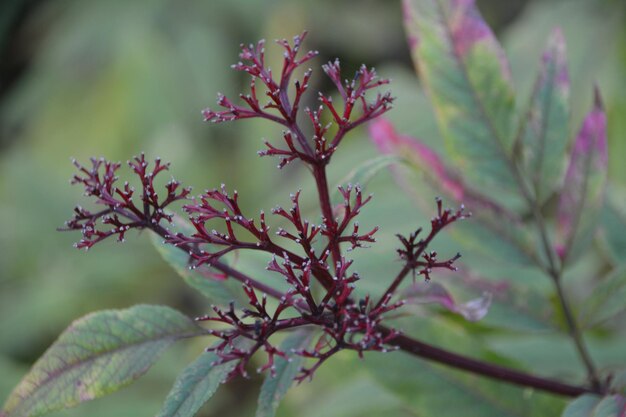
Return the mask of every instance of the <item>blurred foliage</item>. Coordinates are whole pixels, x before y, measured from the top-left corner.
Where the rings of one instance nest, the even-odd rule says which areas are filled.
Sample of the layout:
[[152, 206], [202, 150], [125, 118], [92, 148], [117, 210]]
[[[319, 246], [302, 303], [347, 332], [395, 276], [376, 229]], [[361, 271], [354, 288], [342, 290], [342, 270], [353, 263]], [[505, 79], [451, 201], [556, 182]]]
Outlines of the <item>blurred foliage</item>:
[[[436, 149], [442, 147], [432, 111], [414, 75], [402, 29], [400, 5], [397, 1], [190, 0], [183, 2], [156, 0], [150, 2], [50, 0], [46, 1], [5, 1], [0, 8], [0, 45], [3, 54], [0, 105], [0, 376], [0, 398], [4, 399], [33, 362], [73, 319], [98, 309], [127, 307], [137, 303], [166, 304], [193, 315], [205, 313], [206, 303], [177, 276], [156, 253], [147, 237], [132, 238], [122, 246], [110, 241], [85, 255], [70, 246], [77, 236], [54, 232], [68, 217], [80, 194], [66, 183], [73, 170], [68, 158], [84, 159], [93, 155], [123, 160], [143, 150], [150, 158], [158, 155], [172, 162], [172, 175], [197, 191], [224, 183], [239, 190], [244, 206], [253, 211], [286, 202], [290, 191], [313, 186], [305, 171], [295, 165], [279, 173], [272, 162], [255, 157], [261, 137], [277, 137], [277, 129], [258, 120], [223, 126], [203, 125], [199, 110], [213, 103], [217, 91], [232, 95], [240, 90], [244, 79], [230, 70], [240, 42], [289, 37], [306, 28], [310, 33], [308, 46], [321, 52], [320, 64], [339, 55], [347, 72], [364, 62], [377, 65], [380, 75], [392, 78], [396, 107], [389, 115], [399, 129], [418, 137]], [[479, 3], [488, 21], [496, 27], [512, 64], [514, 80], [520, 91], [528, 91], [542, 46], [552, 27], [561, 26], [568, 45], [575, 129], [590, 101], [592, 84], [597, 81], [604, 95], [609, 118], [610, 176], [614, 183], [626, 184], [626, 34], [624, 2], [607, 0], [527, 1], [503, 2], [492, 0]], [[380, 369], [403, 367], [406, 357], [367, 359], [369, 374], [351, 353], [343, 353], [322, 368], [313, 382], [291, 390], [278, 411], [281, 416], [413, 416], [416, 408], [430, 405], [409, 403], [388, 388]], [[355, 264], [366, 276], [361, 291], [379, 292], [385, 285], [388, 270], [399, 267], [394, 260], [395, 234], [425, 223], [431, 212], [417, 213], [410, 197], [400, 192], [390, 176], [382, 171], [367, 187], [377, 195], [360, 222], [381, 225], [379, 243], [367, 251], [355, 251]], [[553, 375], [573, 377], [575, 357], [565, 337], [547, 337], [515, 313], [515, 305], [497, 302], [484, 322], [464, 326], [457, 334], [469, 343], [490, 333], [491, 326], [532, 331], [516, 339], [507, 334], [492, 337], [490, 347]], [[140, 383], [108, 397], [53, 416], [155, 415], [179, 371], [199, 354], [202, 341], [177, 345]], [[255, 376], [249, 381], [237, 381], [222, 388], [200, 415], [253, 415], [261, 379]], [[359, 164], [377, 156], [364, 133], [348, 139], [335, 157], [330, 173], [330, 183], [337, 183]], [[610, 364], [623, 355], [623, 336], [600, 331], [593, 333], [592, 349], [601, 364]], [[483, 270], [486, 276], [523, 280], [529, 290], [545, 294], [548, 284], [527, 268], [510, 269], [505, 262]], [[581, 283], [598, 261], [586, 258], [567, 279]], [[433, 332], [433, 340], [455, 347], [460, 342], [443, 334], [457, 319], [445, 316], [447, 325]], [[440, 369], [415, 361], [411, 373], [436, 372]], [[424, 382], [398, 379], [404, 390], [422, 389]], [[581, 300], [589, 296], [582, 284], [572, 295]], [[322, 76], [315, 81], [322, 90], [329, 86]], [[256, 268], [258, 264], [237, 260], [243, 268]], [[440, 392], [447, 388], [438, 384], [427, 388]], [[309, 192], [309, 205], [313, 213], [315, 200]], [[451, 245], [443, 240], [439, 245], [443, 250]]]

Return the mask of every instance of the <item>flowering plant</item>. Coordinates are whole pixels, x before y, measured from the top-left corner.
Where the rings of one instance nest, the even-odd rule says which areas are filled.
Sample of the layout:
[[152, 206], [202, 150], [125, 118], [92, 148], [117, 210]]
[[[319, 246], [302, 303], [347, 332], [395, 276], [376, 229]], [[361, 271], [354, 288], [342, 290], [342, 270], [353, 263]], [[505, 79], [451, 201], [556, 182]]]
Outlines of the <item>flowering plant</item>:
[[[278, 169], [297, 161], [307, 166], [315, 182], [321, 221], [307, 218], [300, 202], [301, 190], [291, 195], [291, 208], [275, 207], [270, 213], [290, 226], [274, 229], [263, 211], [255, 218], [242, 211], [237, 191], [228, 192], [224, 185], [195, 197], [175, 179], [161, 185], [161, 174], [170, 168], [158, 158], [151, 164], [142, 153], [128, 162], [138, 187], [118, 179], [119, 163], [94, 158], [88, 167], [74, 160], [78, 172], [72, 180], [99, 209], [77, 208], [63, 229], [83, 234], [75, 247], [86, 250], [111, 236], [122, 242], [131, 230], [148, 230], [161, 239], [161, 249], [175, 266], [181, 267], [180, 253], [194, 278], [187, 281], [213, 300], [210, 313], [192, 320], [169, 307], [145, 305], [94, 313], [73, 323], [41, 358], [8, 399], [1, 416], [36, 416], [95, 398], [122, 387], [145, 373], [163, 350], [177, 339], [206, 336], [211, 341], [205, 352], [181, 374], [164, 403], [160, 416], [193, 416], [220, 385], [237, 376], [247, 376], [254, 354], [264, 353], [258, 372], [268, 372], [259, 401], [259, 415], [273, 415], [291, 383], [312, 379], [317, 369], [339, 351], [382, 352], [401, 350], [415, 356], [486, 377], [563, 396], [584, 395], [565, 410], [574, 414], [585, 407], [612, 407], [623, 414], [626, 402], [610, 379], [601, 376], [589, 352], [562, 283], [563, 269], [587, 248], [604, 193], [607, 153], [604, 113], [599, 94], [574, 143], [565, 176], [558, 189], [559, 163], [566, 149], [568, 79], [561, 36], [557, 32], [551, 40], [528, 108], [516, 128], [507, 64], [497, 42], [470, 1], [405, 1], [405, 17], [410, 43], [420, 74], [429, 88], [445, 140], [451, 145], [457, 171], [425, 144], [398, 133], [388, 121], [379, 117], [392, 108], [393, 96], [376, 91], [390, 82], [363, 65], [352, 78], [344, 79], [338, 59], [321, 67], [336, 88], [335, 98], [318, 92], [318, 108], [303, 107], [313, 71], [300, 69], [318, 54], [314, 51], [300, 53], [306, 33], [277, 43], [285, 50], [280, 74], [273, 72], [265, 63], [265, 42], [242, 46], [240, 61], [232, 67], [251, 76], [249, 91], [235, 100], [218, 95], [220, 110], [204, 109], [204, 120], [216, 123], [259, 117], [284, 128], [280, 143], [267, 141], [258, 155], [279, 158]], [[474, 304], [458, 305], [440, 284], [417, 288], [417, 280], [431, 281], [439, 271], [457, 271], [458, 253], [442, 258], [431, 248], [436, 237], [450, 225], [469, 216], [462, 203], [473, 209], [475, 222], [487, 232], [496, 234], [525, 261], [532, 262], [551, 278], [568, 331], [588, 375], [585, 384], [574, 385], [449, 351], [409, 336], [385, 323], [403, 313], [406, 302], [434, 301], [474, 322], [485, 316], [492, 298], [491, 292]], [[429, 183], [460, 208], [448, 209], [438, 197], [429, 229], [398, 236], [401, 245], [396, 254], [403, 265], [381, 294], [358, 296], [359, 274], [353, 270], [349, 252], [373, 245], [378, 227], [362, 228], [357, 218], [372, 200], [357, 183], [338, 186], [341, 203], [333, 205], [326, 169], [348, 133], [366, 123], [380, 152], [398, 155], [421, 170]], [[268, 282], [238, 269], [229, 256], [246, 250], [267, 255], [267, 268], [280, 282]], [[558, 198], [555, 243], [546, 221], [544, 204], [556, 194]], [[519, 197], [514, 203], [481, 190], [488, 188]], [[391, 172], [406, 186], [405, 170], [394, 164]], [[529, 227], [538, 230], [540, 245], [535, 244], [526, 233]], [[187, 220], [174, 213], [174, 206], [181, 203]]]

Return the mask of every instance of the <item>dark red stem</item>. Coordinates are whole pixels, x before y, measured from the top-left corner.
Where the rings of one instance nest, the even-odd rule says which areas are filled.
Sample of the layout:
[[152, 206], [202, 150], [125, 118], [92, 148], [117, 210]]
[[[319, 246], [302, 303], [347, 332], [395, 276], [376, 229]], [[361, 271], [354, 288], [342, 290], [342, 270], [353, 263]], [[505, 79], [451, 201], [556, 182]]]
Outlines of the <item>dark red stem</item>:
[[387, 299], [388, 301], [388, 296], [394, 293], [403, 280], [408, 274], [412, 269], [408, 262], [398, 274], [391, 284], [381, 297], [375, 307], [380, 307]]
[[[321, 161], [313, 165], [313, 173], [316, 183], [322, 215], [325, 219], [325, 224], [329, 227], [335, 227], [334, 215], [330, 199], [329, 190], [326, 173], [326, 161]], [[328, 246], [333, 260], [333, 266], [341, 259], [341, 254], [339, 248], [339, 244], [337, 240], [338, 237], [333, 232], [329, 238]]]
[[[535, 376], [508, 368], [474, 359], [451, 352], [403, 335], [398, 335], [390, 340], [389, 344], [397, 347], [410, 354], [445, 365], [501, 381], [521, 386], [530, 387], [558, 395], [573, 397], [588, 393], [601, 394], [599, 390], [587, 387], [571, 385], [550, 379]], [[240, 282], [247, 283], [252, 287], [278, 300], [284, 296], [281, 292], [256, 280], [221, 262], [215, 262], [212, 267], [219, 270]], [[165, 239], [169, 234], [166, 229], [159, 225], [151, 225], [150, 229]], [[391, 329], [379, 325], [378, 330], [384, 335], [390, 334]], [[186, 245], [178, 245], [181, 250], [189, 251], [194, 249]]]
[[[463, 370], [497, 380], [520, 386], [529, 387], [563, 396], [575, 397], [585, 394], [603, 394], [599, 389], [581, 386], [571, 385], [550, 379], [539, 377], [515, 370], [490, 363], [477, 360], [442, 349], [403, 335], [399, 335], [387, 342], [410, 354], [454, 368]], [[379, 331], [386, 335], [392, 331], [388, 328], [383, 326], [378, 326]]]

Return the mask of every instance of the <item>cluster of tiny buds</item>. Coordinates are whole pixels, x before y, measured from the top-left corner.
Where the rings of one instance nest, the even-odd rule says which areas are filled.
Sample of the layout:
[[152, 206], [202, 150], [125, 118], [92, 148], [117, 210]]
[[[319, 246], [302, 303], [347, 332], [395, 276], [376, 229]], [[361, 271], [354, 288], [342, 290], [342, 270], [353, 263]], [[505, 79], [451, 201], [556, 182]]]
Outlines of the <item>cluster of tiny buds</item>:
[[431, 228], [430, 232], [426, 237], [418, 239], [423, 229], [419, 228], [407, 237], [401, 235], [397, 235], [404, 248], [398, 250], [399, 255], [411, 269], [415, 279], [415, 275], [422, 275], [426, 281], [430, 280], [433, 269], [440, 268], [457, 271], [457, 267], [453, 263], [462, 256], [458, 253], [449, 259], [442, 261], [437, 260], [437, 251], [426, 252], [426, 249], [437, 234], [447, 226], [457, 221], [470, 217], [472, 213], [466, 213], [463, 204], [458, 210], [454, 211], [451, 209], [443, 209], [443, 204], [441, 198], [436, 198], [437, 210], [437, 214], [431, 220]]
[[64, 230], [80, 230], [83, 237], [74, 247], [88, 249], [95, 244], [111, 236], [117, 235], [117, 241], [124, 242], [126, 232], [132, 229], [141, 229], [158, 225], [164, 220], [168, 222], [172, 221], [172, 216], [166, 212], [166, 208], [174, 202], [187, 199], [192, 188], [180, 188], [180, 183], [173, 179], [165, 184], [165, 197], [161, 199], [155, 189], [154, 181], [157, 175], [169, 168], [169, 164], [163, 164], [158, 157], [150, 170], [143, 154], [126, 162], [139, 179], [142, 191], [138, 206], [133, 199], [136, 189], [126, 181], [121, 187], [117, 186], [118, 177], [116, 173], [121, 166], [120, 162], [110, 162], [103, 158], [91, 158], [91, 168], [85, 167], [74, 159], [71, 160], [78, 170], [71, 180], [71, 184], [78, 184], [84, 186], [84, 195], [96, 199], [96, 204], [104, 206], [101, 210], [92, 212], [80, 206], [75, 206], [73, 218], [66, 222]]
[[[285, 219], [294, 227], [293, 232], [281, 228], [275, 233], [300, 245], [305, 257], [290, 251], [271, 239], [263, 212], [259, 218], [259, 225], [241, 211], [236, 190], [230, 194], [223, 185], [218, 189], [208, 190], [183, 207], [195, 230], [195, 234], [172, 233], [158, 223], [162, 220], [172, 221], [172, 214], [165, 214], [163, 209], [172, 202], [188, 198], [189, 188], [178, 191], [179, 183], [173, 180], [166, 185], [167, 195], [160, 200], [154, 188], [154, 177], [168, 167], [157, 160], [150, 171], [143, 155], [128, 163], [142, 184], [141, 206], [136, 206], [132, 200], [133, 188], [126, 183], [120, 188], [116, 187], [118, 164], [101, 159], [93, 159], [91, 170], [75, 162], [79, 172], [72, 181], [84, 186], [86, 195], [96, 197], [96, 202], [105, 206], [104, 210], [94, 213], [79, 207], [66, 229], [83, 231], [83, 238], [78, 246], [88, 247], [116, 233], [121, 240], [130, 228], [149, 228], [163, 237], [165, 243], [174, 245], [189, 253], [192, 269], [205, 263], [213, 266], [225, 253], [240, 249], [263, 250], [272, 256], [266, 270], [282, 275], [289, 288], [278, 300], [278, 305], [269, 310], [265, 293], [260, 298], [251, 282], [245, 282], [243, 289], [248, 299], [248, 306], [239, 313], [232, 304], [225, 310], [217, 306], [213, 307], [214, 314], [202, 317], [197, 320], [218, 322], [227, 326], [224, 330], [209, 330], [210, 334], [223, 341], [209, 349], [218, 353], [220, 363], [238, 361], [232, 373], [246, 375], [246, 367], [253, 354], [262, 349], [269, 360], [259, 369], [274, 372], [274, 358], [290, 356], [274, 345], [270, 339], [276, 333], [300, 327], [316, 328], [322, 332], [313, 348], [300, 350], [294, 353], [315, 361], [312, 365], [302, 369], [297, 379], [301, 381], [312, 376], [316, 369], [333, 354], [343, 349], [355, 350], [360, 355], [369, 350], [384, 352], [390, 350], [388, 342], [399, 333], [395, 331], [384, 335], [377, 328], [387, 313], [403, 306], [403, 301], [391, 302], [395, 291], [388, 291], [374, 304], [368, 296], [355, 302], [353, 295], [359, 276], [357, 272], [348, 272], [353, 262], [342, 256], [331, 263], [330, 244], [318, 251], [313, 250], [315, 239], [324, 236], [339, 243], [348, 243], [351, 249], [362, 247], [364, 242], [373, 242], [377, 226], [368, 233], [359, 234], [359, 226], [355, 219], [365, 205], [371, 201], [371, 196], [364, 197], [360, 186], [338, 187], [343, 200], [335, 209], [336, 219], [323, 218], [322, 225], [314, 225], [304, 218], [300, 206], [300, 191], [291, 195], [292, 207], [287, 210], [277, 206], [272, 213]], [[439, 199], [437, 214], [431, 221], [431, 233], [424, 239], [417, 239], [419, 231], [401, 239], [404, 248], [398, 251], [405, 263], [428, 280], [434, 268], [456, 269], [453, 264], [459, 255], [445, 261], [438, 261], [436, 252], [425, 253], [425, 249], [436, 234], [448, 225], [467, 216], [462, 208], [455, 212], [443, 208]], [[223, 222], [225, 233], [207, 229], [207, 222], [216, 220]], [[242, 241], [233, 226], [246, 230], [256, 240]], [[313, 280], [321, 282], [326, 291], [320, 296], [313, 293]], [[95, 225], [98, 219], [112, 228], [100, 232]], [[246, 347], [242, 340], [250, 340], [253, 345]], [[345, 233], [351, 224], [351, 232]], [[221, 246], [219, 250], [209, 250]]]
[[[468, 216], [462, 208], [456, 211], [443, 209], [441, 200], [437, 199], [437, 215], [432, 219], [430, 234], [418, 239], [421, 229], [407, 237], [399, 236], [403, 247], [398, 253], [405, 266], [386, 291], [375, 302], [369, 295], [361, 298], [354, 296], [359, 274], [351, 270], [352, 262], [343, 253], [375, 243], [378, 226], [364, 232], [356, 218], [373, 197], [365, 196], [360, 186], [350, 184], [337, 188], [343, 201], [332, 207], [325, 172], [326, 166], [347, 132], [389, 110], [393, 100], [389, 93], [378, 93], [372, 101], [365, 97], [369, 91], [389, 82], [378, 78], [375, 71], [362, 65], [352, 79], [343, 80], [338, 59], [322, 67], [333, 82], [342, 101], [342, 106], [336, 106], [330, 96], [318, 94], [320, 105], [315, 111], [305, 107], [313, 132], [312, 140], [304, 136], [302, 127], [298, 123], [298, 112], [312, 72], [308, 69], [301, 79], [294, 82], [295, 92], [290, 94], [291, 77], [296, 69], [317, 55], [315, 50], [299, 56], [306, 32], [289, 43], [285, 40], [277, 41], [284, 49], [283, 66], [277, 79], [265, 62], [265, 42], [242, 47], [241, 61], [232, 67], [252, 76], [249, 93], [240, 95], [243, 105], [235, 104], [222, 94], [217, 100], [223, 111], [203, 110], [205, 120], [218, 122], [255, 117], [266, 119], [284, 126], [283, 139], [286, 147], [277, 147], [268, 142], [259, 155], [280, 157], [279, 169], [297, 159], [310, 166], [316, 181], [322, 214], [320, 225], [306, 219], [300, 203], [301, 190], [291, 195], [290, 208], [276, 207], [270, 212], [288, 224], [271, 234], [263, 211], [257, 218], [248, 217], [241, 208], [237, 191], [229, 193], [224, 185], [190, 198], [190, 188], [183, 188], [173, 179], [165, 185], [165, 193], [160, 197], [155, 188], [155, 178], [170, 167], [157, 158], [150, 168], [143, 154], [127, 162], [141, 185], [141, 195], [134, 201], [135, 188], [127, 182], [118, 187], [116, 173], [122, 164], [93, 158], [89, 169], [74, 161], [78, 171], [71, 181], [84, 187], [85, 195], [93, 198], [104, 209], [93, 212], [78, 206], [63, 230], [80, 230], [83, 236], [76, 247], [87, 248], [115, 234], [121, 242], [130, 229], [149, 229], [163, 238], [163, 242], [187, 252], [191, 270], [201, 266], [206, 279], [234, 279], [242, 282], [246, 306], [212, 306], [211, 313], [196, 320], [217, 324], [206, 331], [218, 339], [218, 343], [208, 348], [218, 356], [217, 364], [236, 362], [230, 376], [245, 375], [251, 357], [257, 352], [265, 352], [268, 361], [258, 369], [274, 374], [276, 357], [287, 359], [294, 354], [310, 360], [312, 364], [301, 369], [296, 379], [302, 381], [313, 376], [316, 369], [337, 352], [344, 349], [356, 351], [361, 357], [365, 351], [387, 352], [398, 331], [380, 327], [384, 317], [404, 304], [403, 300], [393, 301], [397, 289], [409, 272], [429, 280], [434, 269], [441, 268], [456, 270], [454, 263], [461, 255], [440, 262], [435, 251], [426, 250], [439, 232], [451, 223]], [[282, 278], [287, 284], [287, 292], [259, 282], [221, 261], [231, 251], [252, 250], [265, 253], [269, 259], [266, 269]], [[273, 335], [298, 328], [316, 331], [317, 337], [311, 347], [287, 352], [282, 351], [274, 344]], [[182, 207], [191, 224], [180, 232], [171, 231], [166, 227], [174, 220], [168, 206], [180, 200], [188, 202]], [[264, 84], [268, 103], [260, 105], [256, 89], [258, 83]], [[321, 122], [326, 111], [337, 130], [330, 137], [331, 124]], [[270, 304], [268, 295], [276, 301]]]
[[[376, 243], [375, 233], [380, 229], [376, 226], [368, 232], [360, 234], [360, 223], [354, 219], [360, 214], [363, 207], [372, 200], [373, 195], [371, 194], [364, 198], [361, 186], [349, 184], [345, 188], [341, 186], [338, 189], [343, 198], [343, 204], [339, 205], [340, 217], [336, 218], [334, 223], [329, 223], [325, 218], [325, 233], [328, 235], [334, 235], [338, 236], [338, 242], [343, 242], [351, 244], [347, 250], [351, 251], [359, 247], [365, 247], [365, 243]], [[350, 225], [352, 223], [352, 232], [344, 236], [344, 233]]]
[[[197, 317], [196, 321], [220, 323], [226, 327], [206, 331], [222, 341], [206, 349], [216, 353], [219, 358], [214, 364], [221, 364], [233, 361], [238, 362], [228, 378], [238, 375], [247, 376], [246, 368], [252, 356], [259, 351], [266, 352], [267, 362], [256, 370], [260, 372], [269, 370], [271, 375], [275, 374], [275, 356], [287, 359], [294, 354], [314, 360], [313, 366], [301, 368], [296, 380], [300, 382], [307, 378], [311, 378], [316, 369], [326, 360], [341, 349], [356, 350], [361, 357], [364, 351], [374, 351], [387, 352], [396, 348], [388, 346], [388, 341], [401, 333], [395, 330], [384, 336], [376, 327], [382, 320], [384, 314], [402, 306], [404, 302], [389, 303], [391, 296], [387, 297], [381, 305], [373, 306], [369, 297], [361, 298], [357, 304], [349, 297], [354, 287], [353, 282], [356, 276], [345, 273], [350, 263], [342, 260], [345, 264], [336, 280], [339, 296], [334, 300], [327, 296], [318, 304], [314, 300], [309, 283], [310, 271], [306, 266], [301, 275], [294, 273], [295, 265], [286, 260], [281, 266], [274, 257], [268, 268], [284, 275], [292, 287], [278, 302], [271, 313], [268, 309], [268, 301], [265, 293], [259, 298], [253, 287], [248, 282], [243, 285], [244, 292], [248, 298], [248, 307], [238, 313], [233, 302], [225, 309], [212, 305], [213, 314]], [[276, 347], [270, 339], [276, 333], [305, 326], [318, 329], [320, 333], [312, 348], [285, 352]], [[301, 314], [295, 317], [291, 314], [283, 314], [290, 309]]]
[[[217, 123], [249, 118], [260, 118], [272, 121], [284, 127], [282, 138], [286, 147], [282, 148], [265, 141], [266, 149], [257, 152], [261, 156], [275, 156], [280, 158], [278, 168], [282, 168], [294, 160], [300, 160], [308, 164], [327, 164], [346, 133], [360, 125], [377, 117], [391, 109], [393, 100], [389, 92], [376, 94], [373, 100], [368, 100], [366, 96], [369, 91], [389, 83], [389, 80], [379, 79], [374, 69], [368, 69], [365, 65], [361, 66], [352, 79], [342, 81], [339, 60], [332, 61], [322, 67], [335, 86], [344, 104], [339, 108], [333, 102], [332, 97], [319, 92], [318, 97], [320, 104], [316, 109], [304, 108], [313, 129], [312, 142], [305, 136], [297, 121], [304, 94], [307, 90], [312, 72], [310, 68], [305, 71], [302, 78], [293, 82], [295, 91], [291, 95], [289, 91], [294, 70], [318, 55], [318, 51], [309, 51], [299, 58], [298, 54], [306, 35], [305, 33], [294, 37], [292, 45], [285, 39], [276, 42], [285, 49], [282, 70], [275, 80], [271, 69], [265, 64], [265, 41], [260, 41], [255, 45], [241, 46], [240, 61], [232, 66], [236, 70], [245, 72], [251, 76], [250, 92], [239, 96], [244, 104], [236, 104], [222, 94], [218, 94], [217, 104], [225, 110], [217, 111], [208, 108], [202, 111], [205, 120]], [[264, 93], [268, 100], [265, 104], [260, 104], [257, 92], [257, 80], [264, 86]], [[330, 116], [331, 122], [325, 124], [322, 115], [326, 110]], [[327, 137], [333, 123], [338, 128], [332, 137]]]

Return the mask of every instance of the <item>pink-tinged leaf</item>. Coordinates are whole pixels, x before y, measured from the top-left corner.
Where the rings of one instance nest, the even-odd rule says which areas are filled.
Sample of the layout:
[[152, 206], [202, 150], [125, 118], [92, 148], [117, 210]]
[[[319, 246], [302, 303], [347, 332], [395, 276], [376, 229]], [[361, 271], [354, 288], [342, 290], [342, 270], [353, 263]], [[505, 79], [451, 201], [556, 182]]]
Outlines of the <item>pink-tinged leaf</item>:
[[514, 110], [514, 98], [508, 63], [498, 42], [478, 11], [473, 0], [404, 0], [405, 25], [413, 58], [422, 81], [432, 100], [446, 145], [455, 166], [461, 171], [469, 184], [479, 187], [494, 187], [498, 192], [493, 194], [504, 201], [517, 190], [511, 162], [514, 142], [513, 128]]
[[407, 136], [398, 134], [389, 120], [381, 117], [370, 123], [369, 128], [369, 132], [371, 139], [381, 153], [388, 154], [395, 154], [403, 157], [426, 174], [429, 180], [437, 182], [442, 191], [457, 201], [460, 202], [464, 200], [465, 188], [456, 174], [446, 168], [441, 159], [435, 152], [426, 145], [417, 139]]
[[469, 321], [477, 321], [483, 318], [487, 313], [491, 304], [492, 296], [491, 292], [484, 292], [481, 297], [462, 303], [457, 303], [450, 293], [440, 284], [432, 282], [428, 283], [420, 282], [414, 284], [406, 289], [400, 296], [403, 300], [410, 304], [422, 304], [435, 303], [454, 313], [459, 314]]
[[[482, 322], [483, 326], [512, 330], [522, 332], [541, 332], [558, 330], [558, 326], [554, 321], [554, 311], [547, 295], [523, 282], [511, 276], [507, 278], [497, 280], [489, 279], [473, 274], [463, 267], [452, 276], [447, 277], [456, 287], [462, 290], [461, 294], [468, 294], [468, 297], [486, 292], [490, 292], [493, 296], [488, 315]], [[439, 280], [447, 278], [443, 275]]]
[[522, 122], [522, 131], [519, 136], [521, 148], [522, 165], [539, 201], [543, 201], [553, 192], [562, 173], [563, 165], [563, 159], [569, 135], [568, 130], [570, 112], [569, 97], [570, 84], [563, 35], [559, 29], [554, 29], [543, 54], [540, 69], [536, 80], [526, 118]]
[[440, 156], [432, 149], [418, 139], [407, 135], [399, 134], [389, 120], [381, 117], [369, 124], [369, 133], [372, 141], [381, 153], [388, 154], [394, 154], [403, 158], [413, 167], [420, 171], [432, 185], [458, 204], [466, 204], [470, 210], [479, 209], [486, 209], [510, 217], [516, 216], [508, 212], [496, 202], [466, 185], [458, 172], [446, 166]]
[[608, 155], [606, 129], [606, 117], [598, 89], [595, 93], [595, 101], [592, 109], [585, 118], [571, 150], [570, 159], [562, 189], [558, 206], [557, 253], [565, 261], [577, 258], [590, 242], [594, 235], [599, 215], [602, 205], [607, 175]]
[[[407, 162], [408, 166], [417, 170], [436, 191], [437, 195], [444, 195], [456, 205], [464, 204], [473, 216], [473, 220], [457, 227], [451, 232], [468, 249], [476, 249], [487, 256], [497, 254], [509, 262], [516, 262], [526, 265], [532, 261], [529, 255], [532, 250], [532, 244], [528, 236], [524, 236], [524, 230], [517, 215], [506, 209], [490, 198], [469, 187], [458, 172], [446, 166], [437, 153], [422, 142], [412, 137], [399, 134], [388, 120], [380, 118], [370, 123], [369, 130], [371, 139], [381, 153], [398, 155]], [[392, 167], [391, 169], [398, 183], [411, 194], [423, 196], [423, 191], [417, 192], [413, 183], [405, 177], [406, 172]]]

